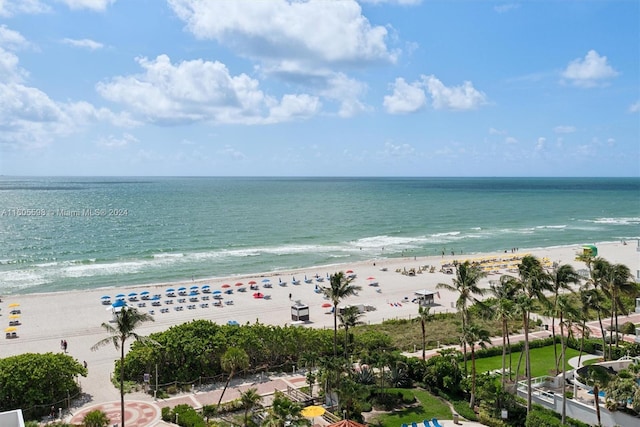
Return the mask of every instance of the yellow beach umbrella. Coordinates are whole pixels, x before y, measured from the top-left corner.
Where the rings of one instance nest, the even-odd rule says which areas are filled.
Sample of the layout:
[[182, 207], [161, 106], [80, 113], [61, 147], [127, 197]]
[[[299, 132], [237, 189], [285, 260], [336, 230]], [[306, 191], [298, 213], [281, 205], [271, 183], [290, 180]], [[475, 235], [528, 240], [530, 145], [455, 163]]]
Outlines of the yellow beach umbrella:
[[18, 307], [21, 305], [18, 303], [12, 303], [7, 306], [10, 308]]
[[10, 314], [9, 319], [16, 319], [20, 318], [20, 315], [14, 314], [15, 315], [11, 315]]
[[5, 332], [13, 332], [17, 331], [17, 328], [15, 327], [7, 327], [5, 330]]
[[312, 405], [308, 406], [301, 410], [301, 414], [305, 417], [310, 418], [321, 416], [325, 413], [326, 409], [320, 406]]

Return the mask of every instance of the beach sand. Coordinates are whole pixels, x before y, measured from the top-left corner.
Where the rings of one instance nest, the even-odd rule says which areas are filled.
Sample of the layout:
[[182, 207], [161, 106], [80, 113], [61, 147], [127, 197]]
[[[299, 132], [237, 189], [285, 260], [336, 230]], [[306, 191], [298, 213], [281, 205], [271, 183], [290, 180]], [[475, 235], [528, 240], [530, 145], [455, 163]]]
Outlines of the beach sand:
[[[379, 323], [387, 319], [417, 317], [418, 305], [411, 302], [415, 291], [426, 289], [436, 292], [437, 283], [452, 283], [453, 275], [440, 272], [441, 264], [455, 260], [512, 257], [511, 251], [482, 254], [409, 258], [381, 259], [344, 265], [276, 272], [145, 286], [56, 293], [6, 296], [0, 304], [3, 324], [8, 326], [9, 304], [19, 303], [21, 325], [17, 327], [18, 338], [0, 340], [0, 357], [30, 352], [61, 352], [60, 342], [64, 339], [68, 344], [67, 352], [81, 362], [86, 361], [89, 369], [89, 377], [80, 379], [83, 391], [91, 395], [92, 403], [118, 400], [118, 391], [108, 382], [119, 354], [111, 345], [92, 353], [90, 347], [107, 335], [101, 327], [101, 322], [108, 322], [112, 317], [110, 307], [101, 304], [101, 296], [147, 291], [153, 294], [160, 294], [165, 302], [165, 289], [209, 284], [212, 290], [224, 290], [221, 286], [227, 282], [234, 291], [233, 295], [224, 295], [225, 300], [233, 299], [233, 304], [214, 308], [210, 299], [208, 308], [201, 308], [199, 301], [194, 309], [188, 309], [184, 303], [184, 311], [175, 311], [176, 297], [172, 306], [153, 307], [155, 321], [144, 324], [137, 332], [145, 335], [196, 319], [207, 319], [222, 324], [234, 319], [241, 324], [259, 322], [266, 324], [280, 325], [291, 324], [291, 306], [297, 299], [310, 307], [310, 320], [304, 327], [333, 328], [333, 318], [328, 309], [321, 306], [327, 302], [315, 289], [315, 285], [302, 282], [305, 275], [310, 278], [317, 274], [323, 277], [338, 271], [352, 270], [357, 276], [353, 283], [363, 287], [358, 295], [347, 299], [341, 304], [364, 304], [372, 306], [376, 309], [365, 313], [363, 320], [370, 323]], [[640, 257], [635, 240], [626, 243], [614, 242], [597, 244], [599, 255], [613, 263], [622, 263], [628, 266], [634, 275], [640, 267]], [[561, 264], [570, 263], [577, 269], [585, 269], [584, 264], [575, 260], [576, 254], [582, 250], [580, 245], [529, 250], [521, 249], [516, 254], [528, 253]], [[439, 290], [432, 312], [454, 312], [455, 293]], [[247, 284], [252, 279], [261, 286], [260, 293], [271, 295], [270, 299], [255, 299]], [[399, 273], [411, 269], [419, 270], [425, 266], [434, 266], [436, 271], [432, 273], [427, 270], [413, 276]], [[490, 280], [496, 280], [507, 271], [501, 270], [499, 274], [490, 274], [481, 283], [487, 288]], [[236, 282], [243, 282], [248, 289], [245, 293], [237, 292]], [[261, 288], [264, 279], [270, 279], [273, 287], [269, 289]], [[169, 313], [159, 313], [161, 307], [170, 307]], [[291, 284], [292, 276], [301, 281], [299, 285]], [[279, 279], [287, 282], [286, 286], [278, 286]], [[377, 287], [368, 285], [373, 281], [380, 283]], [[148, 301], [145, 310], [152, 309]]]

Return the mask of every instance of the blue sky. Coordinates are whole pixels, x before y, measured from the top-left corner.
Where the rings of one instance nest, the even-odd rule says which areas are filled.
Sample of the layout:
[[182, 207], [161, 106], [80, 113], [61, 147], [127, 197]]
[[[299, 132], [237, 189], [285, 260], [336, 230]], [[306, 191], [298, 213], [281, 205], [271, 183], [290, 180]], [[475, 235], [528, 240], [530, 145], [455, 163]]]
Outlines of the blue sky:
[[633, 0], [598, 1], [382, 0], [230, 0], [0, 0], [0, 175], [323, 176], [640, 176], [640, 2]]

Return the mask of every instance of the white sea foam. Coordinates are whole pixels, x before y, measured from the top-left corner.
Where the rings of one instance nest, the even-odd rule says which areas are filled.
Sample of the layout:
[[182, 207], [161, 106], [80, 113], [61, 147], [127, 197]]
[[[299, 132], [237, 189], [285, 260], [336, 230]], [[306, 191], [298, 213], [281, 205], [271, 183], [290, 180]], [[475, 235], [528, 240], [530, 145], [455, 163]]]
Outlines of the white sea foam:
[[591, 222], [599, 224], [625, 225], [633, 225], [640, 224], [640, 218], [636, 217], [628, 217], [624, 218], [598, 218], [594, 220], [587, 220], [587, 222]]

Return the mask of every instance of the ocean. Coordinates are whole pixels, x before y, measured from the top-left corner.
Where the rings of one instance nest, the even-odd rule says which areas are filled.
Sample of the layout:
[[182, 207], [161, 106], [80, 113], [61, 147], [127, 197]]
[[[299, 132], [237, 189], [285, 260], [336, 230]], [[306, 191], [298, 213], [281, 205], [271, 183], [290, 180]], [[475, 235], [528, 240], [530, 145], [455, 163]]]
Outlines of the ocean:
[[640, 238], [640, 178], [194, 178], [124, 178], [0, 177], [0, 295], [89, 289], [228, 276], [395, 257], [486, 252], [636, 239]]

